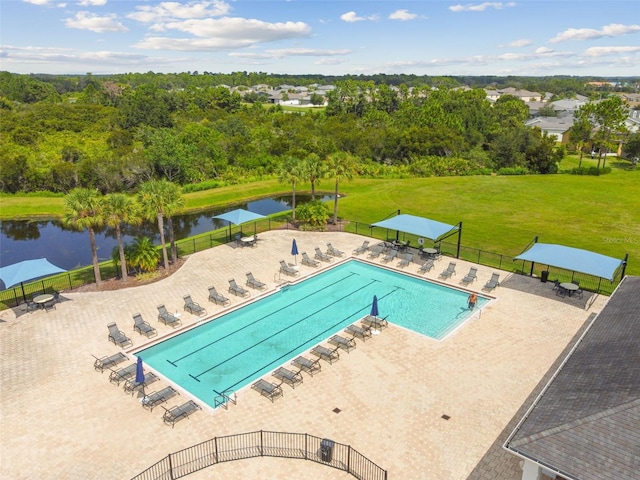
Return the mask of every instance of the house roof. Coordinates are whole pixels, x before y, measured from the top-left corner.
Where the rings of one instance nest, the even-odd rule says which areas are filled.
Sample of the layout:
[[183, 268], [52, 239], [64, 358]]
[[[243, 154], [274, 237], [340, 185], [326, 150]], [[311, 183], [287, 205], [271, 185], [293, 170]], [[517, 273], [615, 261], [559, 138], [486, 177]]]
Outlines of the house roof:
[[505, 448], [538, 463], [568, 479], [591, 480], [637, 480], [640, 469], [640, 320], [640, 277], [627, 276], [621, 282], [602, 310], [596, 317], [505, 444]]

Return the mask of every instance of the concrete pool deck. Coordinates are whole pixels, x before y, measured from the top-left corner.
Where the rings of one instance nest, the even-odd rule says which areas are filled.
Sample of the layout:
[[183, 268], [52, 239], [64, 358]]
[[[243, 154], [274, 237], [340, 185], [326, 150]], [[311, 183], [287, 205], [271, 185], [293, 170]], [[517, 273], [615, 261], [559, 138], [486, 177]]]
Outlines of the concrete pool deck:
[[[9, 311], [0, 312], [0, 387], [0, 477], [16, 479], [43, 478], [131, 478], [169, 454], [214, 437], [261, 430], [307, 433], [349, 445], [389, 472], [389, 479], [520, 479], [519, 460], [500, 448], [543, 378], [591, 314], [599, 312], [608, 297], [584, 295], [584, 299], [556, 297], [551, 283], [542, 283], [537, 279], [501, 272], [501, 286], [492, 292], [496, 300], [443, 341], [436, 341], [393, 325], [366, 342], [357, 340], [357, 348], [332, 365], [323, 363], [321, 372], [294, 389], [283, 384], [284, 396], [273, 403], [248, 387], [238, 393], [238, 404], [214, 411], [206, 408], [171, 428], [163, 424], [161, 407], [150, 412], [140, 406], [140, 396], [131, 397], [109, 382], [108, 374], [94, 371], [92, 355], [100, 357], [123, 351], [107, 341], [107, 324], [113, 322], [133, 340], [134, 351], [148, 340], [133, 331], [132, 315], [138, 312], [164, 336], [174, 330], [158, 322], [156, 305], [164, 303], [169, 311], [180, 311], [185, 327], [203, 320], [183, 311], [182, 295], [189, 294], [212, 316], [245, 301], [227, 293], [229, 277], [243, 285], [248, 270], [272, 289], [278, 285], [279, 260], [294, 261], [290, 254], [292, 238], [296, 238], [299, 250], [312, 256], [316, 245], [325, 250], [326, 241], [349, 254], [367, 238], [345, 233], [274, 231], [261, 233], [256, 248], [234, 248], [228, 244], [191, 255], [176, 273], [154, 284], [108, 292], [64, 292], [56, 310], [30, 313]], [[186, 478], [265, 478], [265, 472], [273, 472], [272, 478], [353, 478], [346, 473], [311, 462], [288, 459], [259, 458], [216, 465]], [[444, 283], [457, 287], [471, 265], [478, 267], [478, 280], [468, 287], [478, 292], [495, 270], [444, 256], [424, 278], [436, 279], [451, 261], [456, 261], [458, 274]], [[231, 299], [231, 306], [221, 307], [207, 301], [210, 284]], [[191, 399], [185, 392], [164, 405], [170, 407]], [[163, 379], [146, 390], [157, 391], [168, 384]], [[303, 277], [316, 269], [299, 266]], [[419, 266], [412, 264], [403, 270], [415, 274]]]

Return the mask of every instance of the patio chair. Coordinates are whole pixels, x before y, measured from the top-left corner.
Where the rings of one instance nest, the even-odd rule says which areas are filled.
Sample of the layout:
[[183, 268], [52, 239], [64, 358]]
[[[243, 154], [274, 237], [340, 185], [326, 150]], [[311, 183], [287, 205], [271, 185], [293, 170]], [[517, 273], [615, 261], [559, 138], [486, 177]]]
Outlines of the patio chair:
[[296, 367], [312, 376], [317, 373], [321, 371], [321, 367], [319, 359], [315, 360], [311, 360], [306, 358], [307, 357], [299, 356], [292, 360], [291, 364]]
[[340, 257], [344, 256], [344, 252], [334, 248], [331, 243], [327, 243], [327, 249], [326, 254], [335, 257]]
[[135, 377], [125, 381], [123, 389], [125, 393], [129, 393], [133, 396], [136, 391], [146, 388], [147, 386], [161, 379], [152, 372], [148, 372], [150, 373], [145, 374], [143, 382], [136, 382]]
[[26, 303], [26, 311], [30, 313], [39, 309], [39, 305], [32, 301], [33, 300], [28, 300]]
[[[499, 286], [500, 286], [499, 278], [499, 274], [495, 273], [493, 273], [489, 281], [485, 284], [483, 288], [487, 290], [492, 290]], [[560, 290], [559, 286], [559, 282], [558, 285], [558, 290]]]
[[473, 267], [471, 267], [468, 274], [461, 280], [461, 283], [467, 284], [471, 283], [477, 279], [477, 268]]
[[299, 372], [295, 372], [284, 367], [280, 367], [271, 374], [280, 381], [289, 385], [295, 389], [296, 385], [303, 383], [303, 377]]
[[348, 352], [348, 354], [351, 350], [356, 348], [355, 340], [346, 338], [339, 335], [333, 335], [327, 342], [331, 344]]
[[338, 347], [334, 349], [330, 349], [321, 345], [313, 347], [310, 353], [326, 361], [331, 364], [339, 359]]
[[384, 250], [384, 246], [382, 245], [374, 245], [376, 246], [370, 248], [370, 252], [368, 256], [368, 258], [377, 258], [381, 255]]
[[164, 406], [165, 412], [163, 415], [163, 422], [168, 425], [171, 425], [173, 428], [177, 422], [183, 419], [187, 418], [196, 411], [201, 410], [201, 407], [192, 400], [190, 400], [182, 405], [171, 407], [173, 408], [167, 409]]
[[403, 268], [407, 266], [412, 262], [413, 258], [413, 254], [405, 254], [404, 256], [397, 265], [398, 268]]
[[570, 293], [575, 294], [581, 298], [583, 298], [583, 291], [580, 287], [579, 289], [579, 281], [573, 280], [572, 283], [578, 286], [578, 289]]
[[385, 255], [381, 261], [384, 263], [386, 263], [390, 262], [395, 258], [396, 258], [398, 253], [397, 249], [390, 249], [388, 253]]
[[229, 292], [234, 294], [234, 295], [243, 297], [250, 296], [250, 292], [237, 284], [235, 280], [236, 279], [229, 279]]
[[363, 241], [362, 245], [354, 250], [353, 250], [352, 254], [357, 255], [361, 254], [365, 252], [369, 249], [369, 243], [371, 243], [367, 240], [365, 241]]
[[448, 267], [444, 271], [440, 273], [440, 278], [442, 278], [446, 279], [451, 277], [456, 274], [455, 271], [456, 263], [454, 262], [450, 262]]
[[180, 319], [175, 315], [167, 311], [166, 307], [162, 304], [157, 306], [158, 312], [159, 310], [158, 320], [162, 323], [169, 326], [176, 327], [181, 324]]
[[418, 273], [425, 273], [430, 271], [434, 266], [434, 261], [433, 259], [429, 259], [418, 269]]
[[307, 253], [303, 251], [302, 256], [302, 264], [314, 267], [318, 267], [319, 266], [319, 262], [309, 257]]
[[128, 358], [124, 353], [118, 352], [116, 354], [99, 358], [94, 356], [95, 359], [94, 364], [94, 369], [102, 373], [106, 369], [110, 369], [115, 366], [124, 361]]
[[330, 262], [334, 260], [330, 257], [331, 256], [325, 254], [321, 251], [319, 247], [315, 247], [315, 258], [321, 261], [326, 262]]
[[209, 294], [209, 301], [213, 302], [217, 304], [224, 305], [231, 302], [230, 301], [230, 300], [222, 295], [218, 293], [214, 286], [210, 286], [209, 288], [208, 286]]
[[184, 310], [189, 312], [198, 316], [205, 316], [208, 312], [196, 302], [192, 300], [190, 295], [183, 295], [184, 303]]
[[253, 276], [252, 272], [247, 272], [246, 275], [247, 278], [246, 285], [252, 288], [258, 289], [259, 290], [263, 290], [267, 288], [267, 287], [265, 283], [258, 280]]
[[168, 386], [159, 391], [150, 393], [144, 397], [141, 401], [142, 406], [147, 409], [151, 411], [157, 406], [163, 404], [180, 393], [170, 386]]
[[361, 327], [353, 324], [345, 327], [345, 332], [351, 334], [355, 338], [361, 338], [364, 342], [368, 338], [372, 337], [371, 327]]
[[134, 330], [142, 335], [144, 335], [148, 338], [157, 335], [157, 330], [148, 323], [149, 322], [144, 321], [140, 313], [133, 314], [134, 324]]
[[262, 395], [268, 398], [273, 402], [277, 398], [283, 396], [283, 392], [281, 386], [277, 384], [269, 382], [263, 379], [261, 379], [256, 382], [252, 384], [251, 388], [257, 391]]
[[362, 319], [362, 324], [373, 329], [380, 330], [387, 327], [388, 323], [385, 316], [383, 319], [372, 315], [368, 315]]
[[299, 276], [300, 272], [296, 269], [288, 265], [287, 264], [284, 260], [280, 260], [280, 272], [291, 276]]
[[107, 326], [109, 332], [108, 335], [108, 340], [117, 345], [123, 348], [128, 345], [132, 345], [131, 339], [124, 334], [121, 330], [119, 330], [115, 322], [111, 322]]
[[115, 384], [119, 386], [121, 382], [123, 382], [135, 376], [137, 367], [136, 363], [132, 363], [126, 367], [116, 370], [111, 369], [111, 372], [109, 378], [110, 383]]

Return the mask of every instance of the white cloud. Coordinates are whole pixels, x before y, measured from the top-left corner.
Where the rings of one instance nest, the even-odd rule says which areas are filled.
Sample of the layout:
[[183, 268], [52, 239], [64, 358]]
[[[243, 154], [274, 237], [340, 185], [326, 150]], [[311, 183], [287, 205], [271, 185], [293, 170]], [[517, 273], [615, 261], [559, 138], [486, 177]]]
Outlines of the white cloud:
[[640, 25], [609, 24], [605, 26], [600, 30], [585, 28], [578, 29], [574, 28], [570, 28], [560, 33], [550, 40], [551, 43], [558, 43], [563, 41], [578, 40], [590, 40], [605, 37], [615, 37], [640, 31]]
[[363, 17], [358, 17], [355, 11], [350, 11], [340, 16], [340, 19], [346, 22], [352, 23], [367, 20]]
[[56, 7], [61, 8], [66, 8], [67, 4], [68, 3], [60, 2], [62, 3], [58, 3], [57, 2]]
[[47, 5], [49, 2], [49, 0], [23, 0], [23, 2], [32, 4], [37, 5]]
[[170, 20], [204, 18], [222, 16], [228, 14], [230, 10], [230, 6], [226, 2], [217, 0], [213, 1], [191, 2], [185, 4], [174, 2], [162, 2], [156, 5], [151, 6], [145, 5], [136, 7], [136, 11], [127, 15], [127, 18], [133, 19], [145, 23], [158, 22]]
[[346, 62], [344, 61], [346, 60], [342, 60], [334, 58], [324, 58], [318, 60], [313, 63], [316, 65], [338, 65]]
[[351, 11], [340, 15], [340, 19], [346, 22], [351, 23], [369, 20], [374, 21], [378, 20], [378, 15], [371, 15], [366, 17], [358, 16], [355, 11]]
[[514, 2], [503, 3], [501, 2], [485, 2], [480, 4], [471, 4], [461, 5], [461, 4], [450, 6], [449, 10], [456, 12], [474, 11], [475, 12], [480, 11], [484, 11], [489, 8], [500, 9], [511, 7], [513, 7], [517, 4]]
[[82, 11], [76, 13], [75, 17], [65, 19], [65, 26], [69, 28], [88, 30], [99, 33], [108, 32], [125, 32], [129, 30], [116, 20], [116, 16], [113, 14], [102, 16], [89, 13], [89, 12]]
[[339, 56], [351, 54], [353, 52], [347, 49], [337, 50], [314, 49], [304, 48], [291, 48], [287, 49], [275, 49], [267, 50], [263, 53], [239, 52], [230, 53], [229, 56], [239, 58], [266, 59], [280, 59], [295, 56]]
[[106, 5], [107, 1], [108, 0], [80, 0], [77, 5], [86, 6], [102, 6]]
[[409, 11], [405, 9], [399, 9], [389, 15], [389, 19], [393, 20], [397, 20], [406, 21], [415, 19], [417, 16], [417, 14], [407, 12]]
[[158, 30], [176, 30], [191, 34], [198, 38], [183, 38], [149, 37], [133, 46], [137, 48], [177, 50], [184, 51], [192, 50], [197, 51], [216, 49], [247, 48], [256, 44], [295, 38], [306, 37], [311, 33], [310, 27], [302, 22], [269, 23], [254, 19], [232, 18], [225, 17], [220, 19], [193, 19], [180, 22], [171, 22], [154, 26]]
[[511, 42], [507, 44], [508, 47], [519, 48], [531, 45], [532, 41], [529, 39], [519, 39]]
[[597, 57], [610, 55], [614, 55], [628, 53], [633, 53], [640, 52], [640, 46], [610, 46], [606, 47], [591, 47], [586, 50], [583, 54], [589, 57]]

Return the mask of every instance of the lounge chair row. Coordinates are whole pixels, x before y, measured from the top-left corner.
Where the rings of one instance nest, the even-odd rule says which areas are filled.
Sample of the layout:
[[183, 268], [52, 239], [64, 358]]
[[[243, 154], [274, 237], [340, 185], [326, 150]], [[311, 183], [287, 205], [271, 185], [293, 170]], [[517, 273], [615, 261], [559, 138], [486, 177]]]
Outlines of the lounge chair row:
[[[119, 353], [106, 357], [99, 358], [95, 356], [94, 368], [98, 371], [102, 372], [106, 369], [110, 369], [109, 381], [114, 384], [119, 385], [124, 382], [123, 389], [125, 393], [131, 393], [132, 397], [135, 392], [143, 390], [160, 379], [154, 372], [145, 373], [143, 382], [137, 382], [135, 378], [136, 374], [137, 364], [133, 363], [123, 368], [117, 369], [113, 368], [127, 359], [126, 355], [120, 352]], [[190, 400], [185, 403], [165, 410], [163, 417], [163, 422], [173, 427], [178, 421], [188, 417], [196, 411], [202, 409], [194, 401]], [[180, 394], [173, 387], [168, 386], [158, 391], [155, 391], [144, 396], [141, 401], [143, 407], [151, 411], [156, 407], [165, 403], [172, 398]]]
[[332, 364], [340, 358], [339, 350], [344, 350], [348, 353], [356, 347], [355, 337], [365, 341], [372, 336], [372, 327], [381, 328], [388, 325], [385, 319], [369, 316], [363, 319], [363, 326], [353, 325], [347, 326], [344, 331], [352, 336], [350, 338], [337, 334], [332, 336], [328, 341], [333, 348], [321, 345], [317, 345], [310, 350], [310, 354], [318, 357], [315, 361], [302, 356], [297, 357], [290, 363], [299, 370], [295, 371], [284, 367], [277, 368], [272, 374], [280, 383], [271, 382], [264, 379], [260, 379], [252, 384], [252, 388], [272, 401], [283, 396], [282, 384], [286, 384], [294, 388], [303, 382], [302, 371], [306, 372], [311, 376], [321, 371], [320, 359]]

